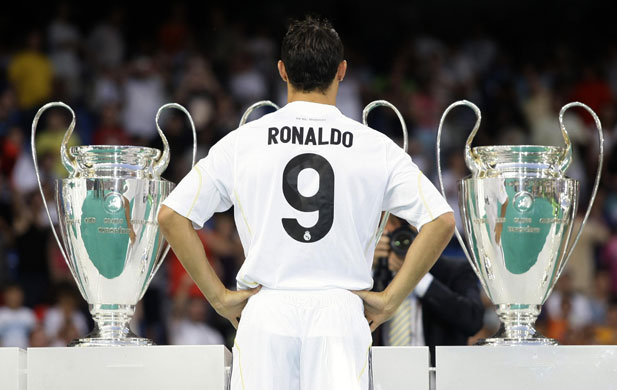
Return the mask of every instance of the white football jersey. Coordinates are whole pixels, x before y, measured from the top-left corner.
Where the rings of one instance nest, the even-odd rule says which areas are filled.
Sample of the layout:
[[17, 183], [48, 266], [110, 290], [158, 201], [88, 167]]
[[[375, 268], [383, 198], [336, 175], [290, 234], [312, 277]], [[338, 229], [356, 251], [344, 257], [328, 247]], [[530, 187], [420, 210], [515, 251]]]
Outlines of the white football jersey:
[[418, 228], [451, 209], [441, 195], [401, 148], [384, 135], [344, 116], [335, 106], [300, 101], [288, 104], [277, 111], [244, 125], [221, 139], [179, 184], [163, 203], [192, 221], [195, 228], [200, 227], [216, 212], [222, 212], [234, 206], [235, 220], [246, 258], [237, 276], [238, 288], [245, 288], [260, 285], [274, 289], [309, 289], [340, 288], [352, 290], [370, 289], [373, 283], [371, 269], [375, 244], [375, 236], [381, 212], [386, 209]]

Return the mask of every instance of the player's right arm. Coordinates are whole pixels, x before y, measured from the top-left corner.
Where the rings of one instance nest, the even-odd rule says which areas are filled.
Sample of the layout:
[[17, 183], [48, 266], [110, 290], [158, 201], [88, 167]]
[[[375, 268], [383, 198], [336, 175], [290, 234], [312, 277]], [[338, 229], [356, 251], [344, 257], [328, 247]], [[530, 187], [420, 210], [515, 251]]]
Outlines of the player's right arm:
[[232, 206], [230, 191], [232, 186], [234, 141], [237, 134], [233, 131], [211, 148], [207, 157], [199, 161], [191, 171], [176, 187], [166, 199], [158, 215], [159, 226], [183, 266], [216, 311], [237, 327], [241, 312], [250, 296], [256, 293], [258, 289], [232, 291], [225, 288], [208, 261], [202, 244], [194, 228], [200, 228], [216, 212], [223, 212]]
[[196, 231], [192, 225], [191, 220], [179, 214], [167, 206], [163, 205], [158, 215], [158, 221], [162, 232], [174, 251], [183, 266], [215, 310], [219, 314], [227, 319], [237, 328], [241, 313], [249, 297], [253, 295], [259, 291], [259, 287], [253, 289], [234, 291], [227, 289], [220, 280], [211, 266], [206, 256], [205, 251]]

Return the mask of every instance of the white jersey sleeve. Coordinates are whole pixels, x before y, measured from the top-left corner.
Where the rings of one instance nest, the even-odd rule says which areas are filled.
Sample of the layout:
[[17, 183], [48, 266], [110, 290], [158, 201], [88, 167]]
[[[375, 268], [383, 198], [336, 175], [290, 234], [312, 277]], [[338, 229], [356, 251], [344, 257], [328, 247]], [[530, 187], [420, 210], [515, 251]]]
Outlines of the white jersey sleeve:
[[223, 212], [232, 206], [231, 194], [233, 186], [233, 150], [236, 133], [232, 132], [225, 137], [210, 149], [208, 156], [200, 160], [162, 203], [193, 222], [193, 226], [197, 229], [202, 228], [204, 223], [216, 212]]
[[386, 147], [386, 163], [388, 174], [388, 179], [383, 204], [383, 210], [389, 211], [393, 214], [404, 219], [419, 230], [424, 224], [433, 220], [439, 216], [452, 210], [447, 202], [430, 181], [419, 169], [416, 164], [412, 162], [411, 157], [393, 142], [388, 140]]

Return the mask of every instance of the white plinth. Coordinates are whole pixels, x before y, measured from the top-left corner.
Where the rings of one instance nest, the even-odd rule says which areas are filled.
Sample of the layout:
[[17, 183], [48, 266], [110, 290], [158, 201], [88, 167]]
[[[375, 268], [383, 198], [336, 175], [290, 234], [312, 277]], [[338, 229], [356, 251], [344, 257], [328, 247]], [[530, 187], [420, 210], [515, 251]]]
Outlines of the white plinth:
[[5, 390], [26, 390], [26, 351], [18, 348], [0, 348], [0, 389]]
[[372, 361], [374, 390], [392, 390], [409, 389], [428, 390], [429, 386], [429, 352], [428, 347], [372, 347]]
[[135, 347], [49, 348], [30, 348], [27, 355], [28, 371], [28, 390], [84, 390], [134, 389], [161, 390], [177, 389], [224, 390], [226, 385], [226, 367], [230, 366], [231, 354], [222, 344], [217, 346], [159, 346]]
[[555, 346], [533, 347], [526, 346], [512, 347], [469, 346], [471, 347], [436, 347], [436, 390], [448, 390], [452, 389], [495, 390], [521, 389], [530, 390], [564, 389], [617, 389], [617, 346]]

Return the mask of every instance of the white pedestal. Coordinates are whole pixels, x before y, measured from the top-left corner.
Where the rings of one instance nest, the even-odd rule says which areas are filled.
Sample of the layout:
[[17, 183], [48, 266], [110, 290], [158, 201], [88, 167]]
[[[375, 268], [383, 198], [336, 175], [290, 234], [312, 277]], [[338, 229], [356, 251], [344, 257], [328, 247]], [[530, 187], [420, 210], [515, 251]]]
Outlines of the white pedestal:
[[18, 348], [10, 348], [0, 348], [0, 389], [5, 390], [26, 390], [26, 351]]
[[138, 389], [159, 390], [180, 389], [221, 390], [225, 389], [227, 378], [226, 369], [231, 363], [231, 353], [222, 345], [215, 346], [169, 346], [123, 347], [61, 348], [30, 348], [27, 355], [28, 369], [28, 390], [81, 390]]
[[531, 390], [564, 389], [617, 389], [617, 346], [553, 346], [535, 347], [525, 346], [511, 347], [472, 346], [468, 347], [436, 347], [436, 390], [447, 390], [451, 389], [496, 390], [520, 389]]
[[429, 352], [428, 347], [372, 347], [372, 361], [374, 390], [394, 390], [407, 389], [428, 390], [429, 386]]

